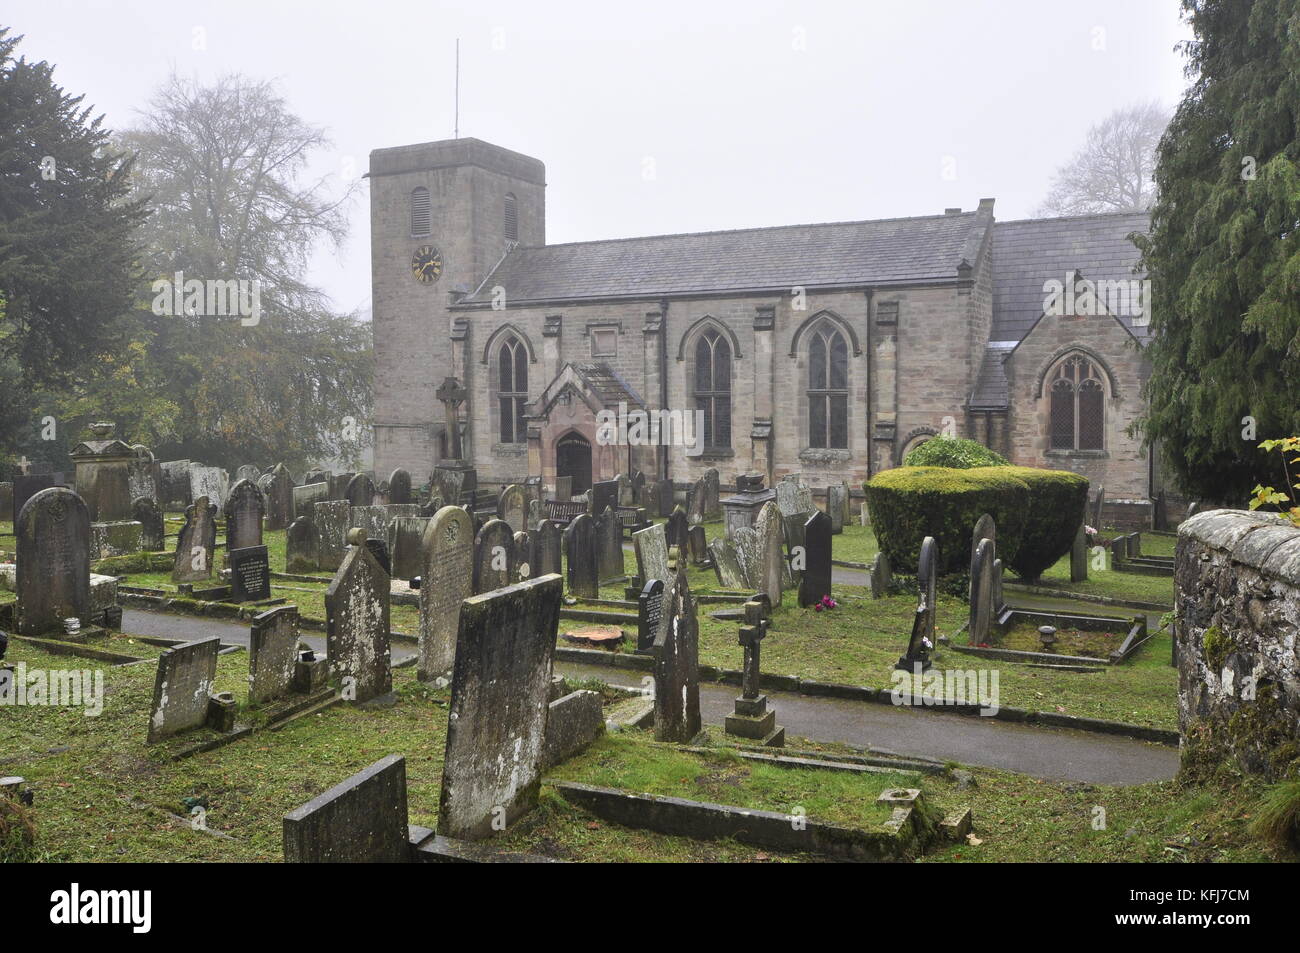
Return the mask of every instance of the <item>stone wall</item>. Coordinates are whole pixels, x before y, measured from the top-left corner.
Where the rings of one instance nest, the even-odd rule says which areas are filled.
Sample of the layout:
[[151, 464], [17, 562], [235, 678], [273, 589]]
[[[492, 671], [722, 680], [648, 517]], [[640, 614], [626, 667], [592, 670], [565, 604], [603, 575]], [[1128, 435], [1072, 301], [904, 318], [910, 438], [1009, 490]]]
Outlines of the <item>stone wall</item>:
[[1175, 652], [1179, 673], [1179, 715], [1184, 770], [1211, 769], [1231, 757], [1246, 771], [1279, 778], [1300, 759], [1300, 531], [1276, 515], [1233, 510], [1215, 510], [1193, 516], [1180, 524], [1175, 563]]

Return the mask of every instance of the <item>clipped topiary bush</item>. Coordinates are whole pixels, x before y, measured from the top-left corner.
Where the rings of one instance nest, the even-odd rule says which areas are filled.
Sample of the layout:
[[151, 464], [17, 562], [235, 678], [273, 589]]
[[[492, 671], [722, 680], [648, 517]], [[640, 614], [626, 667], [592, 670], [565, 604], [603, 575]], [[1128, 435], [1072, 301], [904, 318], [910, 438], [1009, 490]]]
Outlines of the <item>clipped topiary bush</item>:
[[899, 467], [877, 474], [864, 488], [878, 543], [896, 572], [914, 574], [924, 536], [934, 536], [938, 547], [938, 574], [963, 573], [969, 570], [971, 533], [980, 516], [987, 512], [997, 523], [997, 552], [1005, 566], [1019, 546], [1029, 507], [1029, 486], [1008, 467], [961, 469], [936, 467]]
[[1009, 556], [1002, 554], [1000, 521], [998, 525], [998, 552], [1005, 564], [1027, 581], [1036, 581], [1042, 573], [1070, 551], [1077, 529], [1083, 520], [1088, 498], [1089, 484], [1087, 478], [1071, 472], [1030, 467], [1009, 466], [990, 468], [982, 472], [1012, 474], [1022, 480], [1029, 488], [1029, 501], [1024, 530], [1017, 551]]
[[902, 464], [907, 467], [918, 467], [922, 466], [964, 469], [1008, 465], [1005, 458], [975, 441], [967, 439], [938, 436], [919, 445], [907, 454]]

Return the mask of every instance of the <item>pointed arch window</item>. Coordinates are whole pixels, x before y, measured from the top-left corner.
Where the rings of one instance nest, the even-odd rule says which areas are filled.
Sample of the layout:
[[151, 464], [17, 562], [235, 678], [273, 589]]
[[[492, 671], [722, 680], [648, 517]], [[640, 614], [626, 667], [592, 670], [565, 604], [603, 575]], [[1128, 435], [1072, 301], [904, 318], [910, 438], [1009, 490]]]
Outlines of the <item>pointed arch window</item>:
[[506, 193], [504, 201], [504, 233], [507, 241], [518, 241], [517, 199], [513, 193]]
[[431, 204], [429, 190], [424, 187], [417, 187], [412, 191], [410, 201], [410, 233], [412, 237], [425, 237], [431, 235]]
[[703, 412], [703, 443], [705, 450], [732, 450], [731, 428], [732, 356], [730, 345], [726, 337], [713, 328], [707, 328], [698, 338], [695, 345], [694, 380], [694, 394], [697, 411]]
[[511, 334], [502, 344], [498, 352], [498, 382], [499, 434], [501, 443], [526, 443], [526, 426], [524, 416], [528, 387], [528, 354], [523, 342]]
[[1065, 357], [1047, 377], [1050, 385], [1049, 436], [1050, 448], [1058, 450], [1104, 450], [1104, 390], [1102, 378], [1094, 362], [1079, 354]]
[[848, 348], [843, 334], [829, 323], [822, 323], [810, 337], [808, 355], [808, 412], [809, 446], [813, 448], [848, 449]]

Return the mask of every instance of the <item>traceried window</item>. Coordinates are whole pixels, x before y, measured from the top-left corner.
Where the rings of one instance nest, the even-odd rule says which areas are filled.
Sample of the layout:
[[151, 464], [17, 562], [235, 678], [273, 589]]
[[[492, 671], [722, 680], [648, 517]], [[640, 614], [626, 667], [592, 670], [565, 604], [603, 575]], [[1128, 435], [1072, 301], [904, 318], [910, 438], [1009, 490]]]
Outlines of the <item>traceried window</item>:
[[506, 193], [504, 203], [504, 233], [507, 241], [518, 241], [517, 197], [512, 193]]
[[808, 408], [809, 446], [813, 448], [848, 449], [848, 351], [844, 336], [829, 323], [822, 323], [810, 337], [808, 354], [809, 372], [807, 396]]
[[1093, 362], [1085, 357], [1075, 354], [1063, 359], [1049, 375], [1048, 384], [1050, 395], [1050, 448], [1058, 450], [1102, 450], [1104, 443], [1104, 390], [1101, 375]]
[[424, 237], [431, 235], [431, 204], [428, 188], [418, 187], [411, 192], [410, 211], [410, 233], [412, 237]]
[[709, 328], [700, 335], [695, 344], [694, 391], [696, 409], [703, 412], [703, 443], [705, 450], [732, 450], [731, 419], [731, 348], [726, 337], [713, 328]]
[[505, 443], [526, 443], [526, 429], [524, 410], [527, 400], [528, 380], [528, 359], [527, 350], [522, 341], [512, 335], [503, 342], [498, 353], [498, 393], [500, 442]]

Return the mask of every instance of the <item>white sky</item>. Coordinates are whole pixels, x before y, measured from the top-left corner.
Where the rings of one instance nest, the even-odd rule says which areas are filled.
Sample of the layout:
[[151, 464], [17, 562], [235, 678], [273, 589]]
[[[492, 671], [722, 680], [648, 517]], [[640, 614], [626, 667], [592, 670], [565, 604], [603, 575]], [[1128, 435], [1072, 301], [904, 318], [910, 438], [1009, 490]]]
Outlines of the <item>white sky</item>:
[[[1172, 108], [1186, 85], [1175, 44], [1189, 36], [1174, 0], [842, 0], [838, 3], [720, 2], [345, 2], [277, 0], [211, 2], [10, 0], [0, 21], [26, 37], [20, 53], [56, 64], [55, 80], [96, 106], [115, 129], [129, 126], [170, 70], [207, 79], [229, 71], [278, 80], [292, 110], [330, 132], [335, 151], [317, 156], [315, 173], [360, 176], [371, 149], [452, 137], [455, 39], [461, 40], [460, 132], [540, 158], [547, 165], [547, 238], [551, 242], [796, 223], [929, 214], [994, 196], [999, 220], [1029, 217], [1044, 197], [1053, 171], [1079, 148], [1086, 128], [1116, 108], [1153, 98]], [[369, 308], [368, 193], [363, 188], [351, 214], [352, 234], [343, 254], [318, 254], [311, 277], [344, 309]], [[955, 160], [955, 179], [944, 178], [945, 157]], [[652, 158], [655, 177], [642, 174]]]

